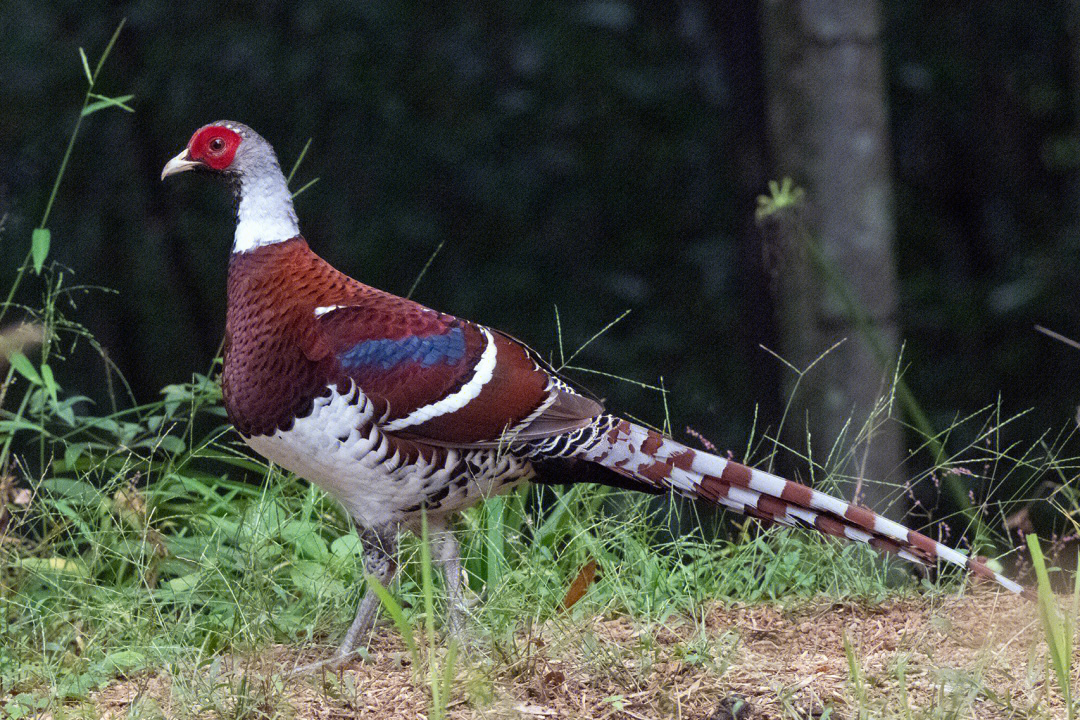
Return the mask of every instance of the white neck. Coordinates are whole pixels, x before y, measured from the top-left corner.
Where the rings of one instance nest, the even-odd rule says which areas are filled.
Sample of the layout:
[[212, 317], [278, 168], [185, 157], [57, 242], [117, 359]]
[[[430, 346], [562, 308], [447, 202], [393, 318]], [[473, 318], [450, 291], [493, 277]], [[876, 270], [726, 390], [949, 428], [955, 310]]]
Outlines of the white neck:
[[240, 181], [239, 202], [237, 208], [237, 224], [234, 237], [233, 253], [247, 252], [262, 246], [288, 240], [300, 234], [290, 192], [283, 176], [275, 165], [272, 172], [262, 172], [243, 176]]

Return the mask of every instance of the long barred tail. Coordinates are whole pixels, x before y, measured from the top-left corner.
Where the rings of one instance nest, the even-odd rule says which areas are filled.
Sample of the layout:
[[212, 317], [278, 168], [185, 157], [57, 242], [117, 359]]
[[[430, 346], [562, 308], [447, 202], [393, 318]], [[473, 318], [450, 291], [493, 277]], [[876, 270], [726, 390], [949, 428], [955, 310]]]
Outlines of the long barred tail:
[[689, 497], [703, 499], [741, 513], [784, 525], [812, 528], [825, 534], [866, 543], [879, 550], [892, 553], [914, 563], [932, 565], [941, 560], [963, 567], [980, 576], [992, 579], [1010, 591], [1032, 597], [1031, 591], [991, 569], [985, 564], [862, 507], [854, 505], [808, 487], [708, 453], [689, 448], [656, 432], [619, 418], [604, 416], [593, 429], [596, 434], [584, 433], [578, 444], [571, 443], [563, 452], [604, 466], [624, 476], [660, 490], [672, 490]]

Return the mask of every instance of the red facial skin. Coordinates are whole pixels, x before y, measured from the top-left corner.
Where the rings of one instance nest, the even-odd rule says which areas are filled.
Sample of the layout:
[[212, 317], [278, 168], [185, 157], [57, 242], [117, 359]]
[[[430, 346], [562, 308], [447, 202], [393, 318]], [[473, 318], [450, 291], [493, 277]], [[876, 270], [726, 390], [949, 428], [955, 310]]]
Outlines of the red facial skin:
[[201, 162], [208, 167], [217, 171], [223, 171], [231, 165], [235, 157], [236, 151], [242, 139], [240, 135], [226, 127], [210, 125], [200, 129], [193, 135], [188, 145], [188, 153], [189, 159]]

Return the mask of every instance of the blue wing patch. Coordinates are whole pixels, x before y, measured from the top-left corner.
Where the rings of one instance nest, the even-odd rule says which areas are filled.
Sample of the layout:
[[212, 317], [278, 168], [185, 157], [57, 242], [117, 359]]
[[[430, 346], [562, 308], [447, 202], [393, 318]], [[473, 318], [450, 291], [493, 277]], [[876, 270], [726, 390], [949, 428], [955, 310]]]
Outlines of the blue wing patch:
[[440, 335], [433, 335], [424, 337], [412, 336], [396, 340], [383, 339], [377, 340], [366, 340], [339, 354], [338, 358], [345, 369], [355, 369], [365, 366], [375, 365], [386, 370], [405, 362], [416, 362], [428, 367], [440, 362], [455, 364], [465, 356], [465, 338], [461, 327], [455, 327]]

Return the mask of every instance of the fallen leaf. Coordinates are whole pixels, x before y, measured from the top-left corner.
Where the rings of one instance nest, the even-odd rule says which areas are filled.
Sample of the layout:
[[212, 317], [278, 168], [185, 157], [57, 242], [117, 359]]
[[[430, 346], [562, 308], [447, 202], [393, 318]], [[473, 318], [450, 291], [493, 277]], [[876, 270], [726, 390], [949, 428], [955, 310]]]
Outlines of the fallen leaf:
[[550, 686], [556, 686], [560, 685], [565, 681], [565, 677], [564, 673], [558, 670], [553, 670], [544, 675], [544, 683]]
[[595, 579], [597, 563], [594, 559], [590, 559], [581, 569], [568, 590], [562, 604], [562, 610], [567, 611], [583, 597]]

